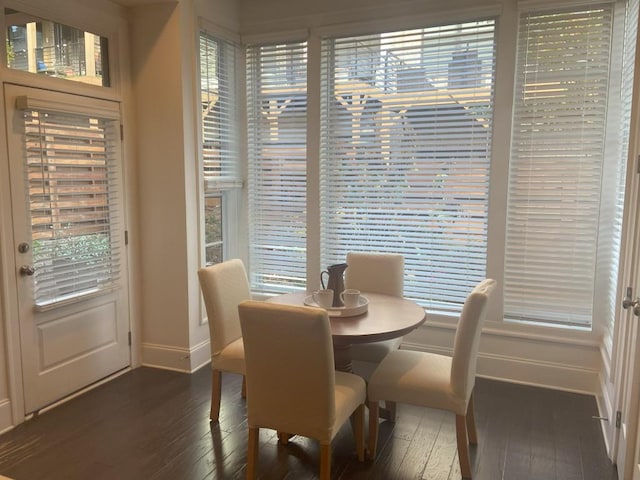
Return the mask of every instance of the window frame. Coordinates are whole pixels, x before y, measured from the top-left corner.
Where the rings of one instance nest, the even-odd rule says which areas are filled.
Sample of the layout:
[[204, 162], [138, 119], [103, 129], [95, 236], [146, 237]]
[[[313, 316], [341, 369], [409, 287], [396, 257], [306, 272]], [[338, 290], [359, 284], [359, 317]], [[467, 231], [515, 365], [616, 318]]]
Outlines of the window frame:
[[[493, 135], [488, 215], [487, 252], [487, 277], [498, 279], [499, 284], [488, 307], [488, 325], [515, 336], [539, 335], [576, 341], [595, 341], [607, 327], [603, 325], [610, 319], [597, 315], [592, 318], [591, 327], [588, 331], [577, 331], [572, 328], [559, 328], [541, 324], [528, 324], [505, 321], [503, 317], [503, 292], [500, 284], [503, 277], [504, 261], [503, 254], [505, 243], [504, 238], [506, 223], [507, 176], [511, 137], [511, 110], [513, 103], [517, 28], [520, 12], [533, 8], [561, 8], [569, 5], [603, 3], [599, 2], [564, 2], [560, 5], [547, 1], [537, 2], [521, 2], [508, 8], [497, 9], [487, 6], [464, 12], [449, 10], [428, 15], [417, 14], [411, 18], [392, 16], [386, 20], [345, 22], [338, 25], [321, 25], [310, 29], [308, 33], [308, 100], [309, 104], [308, 121], [308, 190], [307, 289], [313, 289], [319, 286], [320, 259], [319, 204], [319, 172], [318, 167], [320, 146], [318, 138], [320, 129], [319, 97], [320, 47], [321, 39], [327, 36], [364, 34], [384, 30], [388, 31], [414, 28], [436, 23], [451, 23], [477, 20], [492, 15], [497, 17], [496, 38], [496, 67], [493, 129], [501, 135]], [[448, 328], [456, 319], [451, 316], [435, 315], [430, 312], [431, 324]], [[620, 7], [625, 8], [626, 2], [619, 0], [613, 0], [616, 15]], [[285, 32], [266, 35], [272, 41], [273, 37], [288, 38]]]
[[[476, 21], [450, 23], [429, 27], [381, 32], [380, 34], [336, 36], [323, 39], [323, 100], [321, 149], [321, 251], [323, 265], [339, 262], [349, 250], [402, 253], [405, 257], [405, 295], [425, 306], [433, 313], [457, 315], [469, 290], [485, 277], [489, 184], [491, 161], [492, 130], [482, 131], [485, 124], [491, 125], [495, 62], [496, 18], [483, 18]], [[354, 172], [352, 164], [362, 170], [373, 167], [371, 181], [363, 179], [371, 187], [379, 180], [383, 201], [363, 202], [349, 193], [353, 185], [332, 179], [333, 171]], [[328, 102], [341, 88], [354, 87], [347, 92], [358, 94], [358, 83], [364, 83], [360, 90], [360, 102], [367, 99], [360, 112], [354, 102], [356, 118], [347, 128], [354, 128], [357, 139], [340, 146], [336, 134], [341, 127], [340, 121], [348, 122], [351, 117], [348, 104], [339, 109]], [[385, 223], [398, 229], [396, 244], [384, 245], [384, 234], [376, 234], [376, 224], [363, 220], [339, 220], [342, 211], [356, 211], [383, 218]], [[370, 98], [379, 109], [382, 124], [372, 126], [380, 152], [360, 139], [371, 130], [362, 122]], [[480, 55], [469, 71], [452, 57], [459, 47], [473, 50]], [[462, 271], [446, 272], [445, 264], [463, 255], [467, 286], [454, 280]], [[416, 145], [394, 145], [395, 141], [410, 139], [415, 129], [424, 131]], [[380, 65], [381, 52], [388, 52], [401, 67]], [[450, 149], [462, 133], [469, 134], [454, 154]], [[485, 123], [479, 122], [469, 106], [474, 100]], [[351, 231], [349, 226], [370, 225], [369, 233]], [[420, 239], [432, 234], [433, 244], [422, 249]], [[440, 197], [437, 185], [444, 182], [451, 188]], [[336, 65], [354, 58], [347, 70]], [[392, 168], [395, 164], [403, 165], [405, 173], [400, 174]], [[443, 101], [440, 95], [458, 96], [457, 100]], [[389, 126], [397, 115], [403, 118], [394, 128]], [[339, 153], [345, 149], [353, 150], [353, 158]], [[328, 237], [341, 240], [334, 246], [325, 241]], [[441, 280], [433, 288], [429, 286], [429, 278]], [[365, 50], [363, 72], [358, 56]], [[428, 179], [438, 168], [440, 179]], [[428, 78], [433, 84], [432, 90], [423, 86]], [[425, 259], [422, 251], [433, 251], [430, 259]], [[467, 252], [461, 243], [481, 253]], [[416, 50], [419, 60], [409, 55], [411, 49]], [[370, 82], [375, 90], [373, 94], [365, 84]], [[459, 84], [473, 79], [473, 86]], [[429, 204], [418, 202], [420, 194]], [[337, 223], [327, 219], [336, 214]], [[471, 167], [477, 174], [469, 176]], [[364, 81], [362, 73], [371, 77]], [[477, 101], [484, 94], [487, 99]]]
[[[624, 176], [627, 160], [624, 154], [624, 135], [619, 132], [625, 126], [624, 121], [611, 119], [619, 117], [624, 110], [628, 114], [619, 97], [620, 88], [624, 80], [621, 75], [623, 42], [625, 35], [624, 2], [593, 2], [588, 4], [580, 4], [523, 8], [518, 11], [518, 25], [523, 25], [527, 17], [586, 15], [586, 11], [602, 8], [605, 20], [607, 15], [606, 9], [610, 8], [610, 34], [608, 38], [607, 80], [604, 112], [599, 118], [602, 123], [600, 130], [602, 136], [601, 149], [597, 164], [601, 171], [595, 202], [597, 210], [596, 232], [592, 241], [593, 255], [592, 282], [588, 293], [581, 290], [580, 294], [589, 298], [580, 301], [581, 313], [574, 316], [576, 298], [572, 295], [565, 298], [566, 312], [556, 310], [536, 316], [528, 309], [529, 314], [513, 315], [508, 312], [508, 299], [503, 299], [503, 322], [564, 329], [576, 331], [606, 331], [609, 327], [605, 324], [613, 322], [617, 305], [610, 300], [617, 292], [617, 264], [620, 258], [621, 227], [611, 218], [621, 214], [623, 199], [618, 191], [615, 195], [606, 195], [608, 191], [624, 187], [624, 180], [620, 182], [620, 175]], [[514, 77], [514, 95], [511, 146], [515, 141], [513, 134], [515, 128], [518, 77], [517, 62]], [[510, 234], [508, 219], [511, 198], [507, 197], [505, 205], [505, 238]], [[555, 126], [559, 119], [568, 118], [563, 125], [568, 125], [571, 118], [557, 113], [552, 122]], [[506, 286], [508, 266], [505, 259], [505, 268], [503, 280], [503, 293]], [[552, 293], [557, 296], [564, 290], [560, 284]], [[510, 151], [510, 169], [515, 160]], [[610, 232], [609, 238], [604, 238], [603, 231]], [[518, 46], [521, 40], [520, 26], [518, 32]], [[596, 295], [596, 291], [606, 291], [604, 295]], [[580, 211], [577, 217], [573, 215], [574, 221], [579, 221]], [[590, 310], [590, 315], [585, 315], [585, 310]], [[538, 127], [541, 132], [547, 127]], [[564, 59], [568, 55], [559, 55]], [[569, 220], [563, 217], [563, 223]], [[582, 307], [586, 303], [590, 304], [586, 307]], [[523, 33], [522, 41], [526, 40]], [[548, 231], [554, 231], [550, 226]]]
[[[216, 197], [220, 199], [221, 219], [220, 223], [221, 235], [221, 261], [239, 256], [241, 251], [240, 240], [241, 224], [238, 220], [242, 202], [243, 174], [242, 162], [243, 154], [241, 147], [243, 138], [240, 132], [241, 107], [244, 98], [239, 87], [242, 76], [241, 72], [244, 64], [241, 60], [242, 49], [239, 39], [226, 31], [201, 19], [195, 35], [197, 74], [196, 97], [195, 97], [197, 120], [197, 142], [198, 159], [197, 163], [198, 196], [200, 200], [199, 221], [200, 266], [207, 266], [207, 247], [215, 242], [207, 242], [205, 223], [206, 199]], [[202, 111], [202, 68], [201, 43], [203, 35], [219, 45], [223, 44], [232, 49], [232, 58], [228, 58], [229, 50], [225, 54], [224, 60], [233, 62], [233, 81], [228, 85], [231, 95], [229, 107], [233, 110], [227, 127], [232, 133], [228, 140], [236, 143], [231, 148], [232, 156], [236, 155], [235, 173], [220, 180], [205, 177], [204, 168], [204, 129]]]
[[[272, 115], [265, 116], [262, 105], [249, 105], [253, 96], [263, 103], [267, 102], [273, 115], [295, 115], [303, 106], [306, 111], [304, 122], [308, 123], [308, 42], [304, 40], [288, 40], [280, 42], [269, 41], [246, 44], [247, 68], [247, 184], [248, 236], [249, 240], [248, 253], [251, 268], [249, 278], [253, 290], [261, 294], [272, 294], [303, 289], [308, 280], [308, 254], [309, 206], [307, 202], [300, 208], [300, 195], [295, 195], [290, 207], [280, 219], [274, 205], [283, 201], [280, 195], [273, 195], [274, 190], [268, 186], [279, 182], [295, 190], [301, 176], [305, 179], [305, 190], [309, 189], [308, 128], [301, 129], [297, 123], [290, 121], [280, 127], [280, 123], [273, 121]], [[255, 239], [264, 239], [269, 227], [281, 233], [274, 239], [285, 245], [279, 250], [276, 244], [268, 245], [260, 240], [257, 247]], [[256, 204], [267, 205], [267, 219], [252, 216], [251, 207]], [[259, 265], [274, 264], [278, 272], [270, 282], [268, 272], [260, 270]], [[299, 255], [288, 262], [279, 261], [281, 250], [293, 256], [296, 249]], [[285, 79], [281, 82], [274, 82], [281, 70]], [[299, 165], [295, 171], [283, 168], [287, 165]], [[299, 138], [303, 138], [304, 155], [300, 151]], [[304, 228], [306, 235], [300, 238], [299, 228]], [[300, 257], [300, 252], [304, 252], [305, 261], [297, 261]], [[304, 76], [296, 69], [304, 65]], [[282, 103], [278, 97], [271, 97], [283, 93]], [[268, 219], [279, 224], [270, 226]], [[299, 133], [304, 130], [304, 137]], [[304, 216], [304, 222], [299, 221]]]

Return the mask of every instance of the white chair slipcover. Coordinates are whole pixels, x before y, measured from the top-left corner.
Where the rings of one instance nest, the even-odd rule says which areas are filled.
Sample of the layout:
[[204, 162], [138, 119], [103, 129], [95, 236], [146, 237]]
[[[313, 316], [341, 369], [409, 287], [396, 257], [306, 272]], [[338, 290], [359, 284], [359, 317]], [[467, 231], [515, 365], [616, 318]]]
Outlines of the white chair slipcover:
[[473, 407], [473, 389], [475, 384], [476, 364], [481, 331], [486, 313], [487, 300], [497, 283], [491, 279], [486, 279], [476, 286], [466, 299], [458, 324], [455, 337], [452, 357], [430, 353], [402, 350], [393, 351], [382, 361], [369, 380], [368, 389], [368, 398], [370, 410], [369, 425], [369, 455], [374, 459], [377, 446], [378, 414], [378, 402], [385, 400], [445, 410], [456, 413], [456, 428], [458, 453], [462, 476], [471, 479], [471, 471], [468, 444], [477, 444]]
[[319, 440], [321, 449], [320, 479], [329, 479], [331, 467], [331, 441], [342, 426], [353, 413], [358, 459], [364, 460], [364, 405], [366, 398], [366, 385], [361, 377], [347, 373], [335, 371], [329, 320], [325, 309], [252, 301], [245, 301], [240, 304], [239, 311], [245, 347], [247, 388], [247, 419], [249, 431], [247, 473], [248, 480], [255, 478], [257, 468], [259, 428], [267, 428], [280, 431], [280, 439], [286, 441], [286, 434], [296, 434]]
[[[346, 260], [348, 267], [345, 272], [345, 288], [356, 289], [362, 292], [379, 293], [399, 297], [403, 297], [404, 279], [404, 258], [401, 254], [358, 252], [348, 252]], [[402, 337], [376, 342], [351, 345], [350, 354], [354, 372], [368, 379], [379, 363], [385, 358], [387, 354], [399, 348], [402, 342]], [[390, 401], [385, 403], [389, 420], [395, 421], [395, 403]]]
[[[238, 259], [233, 259], [202, 268], [198, 272], [199, 280], [206, 308], [210, 335], [212, 379], [212, 394], [210, 419], [218, 422], [221, 394], [221, 372], [226, 372], [244, 375], [245, 369], [244, 350], [238, 313], [238, 306], [240, 302], [252, 298], [246, 272], [242, 261]], [[245, 385], [243, 377], [242, 397], [245, 397]]]

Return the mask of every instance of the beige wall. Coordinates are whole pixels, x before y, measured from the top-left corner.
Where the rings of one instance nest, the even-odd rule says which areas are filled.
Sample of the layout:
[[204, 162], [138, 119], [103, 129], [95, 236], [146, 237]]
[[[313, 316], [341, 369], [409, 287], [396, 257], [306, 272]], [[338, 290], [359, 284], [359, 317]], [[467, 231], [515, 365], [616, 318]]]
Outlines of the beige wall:
[[[131, 10], [132, 44], [132, 80], [136, 117], [136, 160], [138, 171], [140, 274], [141, 281], [142, 331], [142, 364], [191, 371], [209, 360], [208, 327], [202, 321], [200, 293], [196, 272], [200, 264], [199, 240], [199, 193], [197, 188], [198, 154], [198, 112], [196, 108], [197, 48], [198, 19], [193, 2], [185, 1], [178, 3], [165, 3], [136, 7]], [[223, 15], [210, 20], [232, 25], [228, 2], [223, 2]], [[207, 15], [213, 16], [214, 12], [208, 5]]]
[[183, 116], [182, 79], [180, 40], [180, 7], [176, 4], [159, 4], [134, 8], [131, 16], [132, 34], [132, 82], [136, 115], [136, 161], [138, 173], [139, 222], [140, 276], [145, 280], [141, 282], [142, 322], [142, 341], [148, 343], [187, 346], [189, 332], [181, 327], [182, 320], [188, 317], [186, 282], [187, 270], [185, 242], [185, 189]]

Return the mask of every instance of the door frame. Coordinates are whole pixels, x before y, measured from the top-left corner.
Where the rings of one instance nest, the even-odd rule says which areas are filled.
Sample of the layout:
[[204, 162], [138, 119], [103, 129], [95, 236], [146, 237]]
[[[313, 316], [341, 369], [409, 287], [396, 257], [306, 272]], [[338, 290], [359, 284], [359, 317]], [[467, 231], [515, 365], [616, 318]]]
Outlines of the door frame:
[[[23, 376], [24, 367], [22, 359], [18, 285], [19, 273], [16, 269], [17, 255], [14, 248], [13, 193], [10, 180], [9, 143], [9, 130], [12, 126], [7, 120], [5, 113], [7, 104], [4, 92], [7, 85], [43, 90], [80, 97], [90, 97], [122, 104], [122, 100], [116, 99], [112, 91], [105, 91], [103, 96], [100, 89], [64, 80], [55, 83], [57, 88], [44, 88], [39, 78], [34, 82], [16, 81], [9, 78], [0, 82], [1, 93], [0, 106], [2, 110], [0, 127], [3, 127], [0, 142], [0, 149], [6, 153], [6, 160], [0, 163], [0, 325], [4, 327], [5, 338], [3, 346], [6, 354], [4, 359], [0, 358], [0, 390], [3, 383], [7, 385], [9, 402], [0, 403], [0, 433], [5, 429], [19, 424], [30, 418], [32, 414], [26, 415]], [[132, 369], [139, 363], [132, 338], [129, 347], [129, 366], [102, 379], [88, 385], [43, 408], [39, 412], [47, 410]], [[127, 327], [134, 338], [134, 318], [131, 298], [132, 292], [130, 265], [131, 261], [129, 248], [123, 244], [122, 261], [125, 291], [127, 298]], [[124, 222], [124, 229], [128, 230], [128, 216], [129, 216], [126, 157], [126, 149], [123, 138], [120, 143], [121, 173], [122, 180], [121, 184]], [[121, 112], [121, 124], [125, 115]], [[4, 340], [0, 331], [0, 341]], [[18, 79], [22, 72], [18, 72]]]
[[[627, 287], [632, 286], [632, 299], [640, 298], [640, 220], [638, 216], [640, 212], [640, 33], [636, 38], [634, 73], [627, 165], [627, 176], [625, 184], [625, 209], [623, 219], [623, 236], [618, 287], [618, 313], [614, 330], [613, 348], [609, 381], [613, 383], [613, 400], [610, 415], [610, 458], [615, 463], [622, 459], [622, 465], [618, 465], [618, 477], [626, 479], [633, 470], [640, 434], [640, 318], [633, 315], [632, 308], [625, 311], [620, 307]], [[617, 428], [617, 412], [621, 412], [622, 419], [621, 426]], [[625, 400], [628, 396], [629, 402], [625, 410]], [[626, 441], [622, 442], [624, 432]]]
[[[134, 189], [136, 171], [132, 167], [131, 159], [135, 158], [135, 140], [132, 129], [134, 124], [132, 72], [129, 60], [131, 56], [131, 35], [129, 21], [120, 9], [107, 5], [64, 5], [54, 12], [49, 3], [43, 0], [36, 0], [22, 3], [17, 8], [22, 12], [40, 18], [64, 23], [106, 37], [109, 43], [109, 65], [111, 84], [108, 88], [10, 69], [0, 61], [0, 89], [6, 83], [92, 97], [120, 102], [125, 136], [121, 143], [123, 162], [123, 186], [125, 225], [132, 239], [122, 254], [127, 256], [129, 271], [123, 274], [127, 275], [129, 303], [129, 329], [131, 333], [130, 360], [131, 369], [141, 365], [139, 286], [139, 275], [135, 266], [139, 259], [137, 216], [137, 200]], [[14, 269], [16, 253], [13, 248], [12, 209], [8, 162], [0, 162], [0, 341], [6, 355], [0, 355], [0, 432], [25, 421], [20, 343], [20, 332], [17, 324], [10, 320], [18, 317], [18, 296]], [[0, 117], [0, 151], [8, 152], [7, 127], [4, 112]], [[5, 111], [5, 96], [0, 94], [0, 110]], [[3, 6], [8, 6], [7, 0], [0, 0]]]
[[[12, 217], [12, 190], [8, 156], [9, 148], [7, 132], [9, 127], [5, 113], [5, 98], [4, 93], [0, 97], [0, 106], [2, 110], [0, 117], [0, 123], [2, 130], [0, 137], [0, 147], [5, 154], [7, 160], [0, 162], [0, 290], [0, 316], [5, 335], [3, 348], [6, 352], [6, 365], [0, 364], [0, 377], [6, 372], [6, 381], [10, 403], [9, 408], [10, 421], [5, 423], [0, 416], [0, 428], [6, 425], [17, 425], [25, 420], [24, 395], [24, 387], [22, 379], [22, 358], [20, 350], [20, 331], [18, 322], [10, 320], [19, 318], [17, 282], [16, 273], [13, 268], [16, 263], [14, 244], [14, 233]], [[3, 92], [6, 81], [2, 81], [0, 87]], [[8, 412], [3, 412], [5, 419]]]

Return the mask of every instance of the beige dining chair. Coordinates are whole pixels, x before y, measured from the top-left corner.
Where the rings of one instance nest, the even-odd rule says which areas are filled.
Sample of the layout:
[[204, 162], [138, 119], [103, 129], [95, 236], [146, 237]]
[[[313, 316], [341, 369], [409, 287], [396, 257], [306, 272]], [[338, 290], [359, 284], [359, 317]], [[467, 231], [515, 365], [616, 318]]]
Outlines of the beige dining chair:
[[475, 425], [473, 405], [473, 390], [475, 382], [477, 354], [482, 326], [486, 313], [486, 307], [489, 296], [496, 286], [496, 282], [491, 279], [485, 279], [475, 287], [466, 299], [457, 326], [454, 342], [452, 357], [431, 353], [402, 350], [391, 352], [380, 364], [371, 377], [368, 384], [369, 428], [368, 450], [371, 458], [375, 458], [378, 433], [378, 401], [386, 400], [445, 410], [455, 413], [458, 456], [463, 478], [471, 478], [471, 470], [468, 443], [477, 444], [477, 434]]
[[245, 367], [244, 350], [238, 313], [238, 306], [240, 302], [251, 298], [250, 288], [246, 272], [242, 261], [238, 259], [232, 259], [223, 262], [199, 269], [198, 275], [207, 313], [210, 336], [212, 379], [212, 392], [210, 416], [211, 421], [218, 421], [220, 408], [222, 372], [234, 373], [243, 375], [243, 380], [241, 396], [245, 398]]
[[335, 371], [331, 331], [327, 313], [324, 309], [253, 301], [245, 301], [240, 304], [239, 311], [246, 354], [248, 446], [247, 479], [254, 479], [257, 471], [259, 428], [278, 430], [280, 443], [287, 443], [289, 435], [300, 435], [318, 440], [320, 444], [320, 480], [330, 479], [331, 465], [331, 442], [343, 424], [353, 415], [354, 430], [358, 459], [364, 462], [364, 404], [366, 400], [366, 385], [361, 377], [348, 373]]
[[[357, 252], [349, 252], [346, 258], [347, 268], [345, 272], [345, 288], [356, 289], [362, 292], [379, 293], [399, 297], [403, 297], [404, 281], [404, 258], [401, 254]], [[351, 345], [350, 354], [354, 372], [367, 379], [378, 365], [386, 356], [390, 352], [398, 349], [402, 342], [402, 336], [384, 341], [357, 344]], [[396, 408], [394, 402], [385, 402], [389, 421], [394, 421]]]

